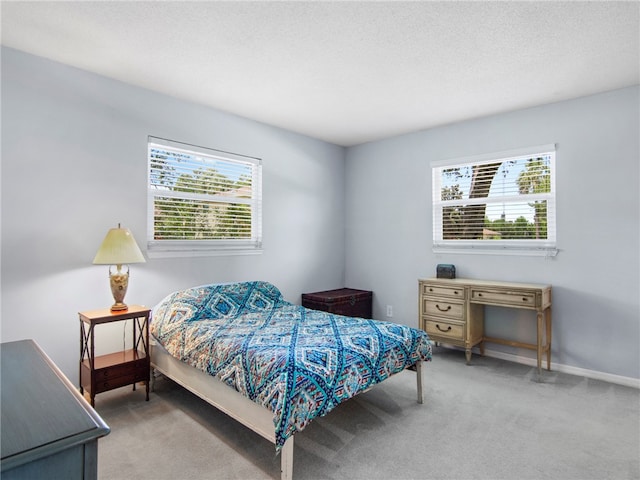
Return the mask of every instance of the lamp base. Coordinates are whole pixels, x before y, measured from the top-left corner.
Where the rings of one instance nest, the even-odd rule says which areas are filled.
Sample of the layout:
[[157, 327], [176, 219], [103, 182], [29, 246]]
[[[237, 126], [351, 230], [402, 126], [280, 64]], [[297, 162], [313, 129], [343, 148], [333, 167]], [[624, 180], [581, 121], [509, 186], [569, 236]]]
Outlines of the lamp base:
[[127, 310], [128, 306], [123, 301], [127, 291], [129, 275], [129, 267], [125, 273], [121, 269], [121, 265], [117, 265], [117, 272], [112, 272], [110, 266], [109, 270], [110, 286], [115, 303], [111, 307], [111, 312], [123, 311]]
[[113, 312], [120, 311], [124, 311], [128, 310], [128, 305], [125, 304], [120, 302], [117, 302], [113, 304], [110, 309]]

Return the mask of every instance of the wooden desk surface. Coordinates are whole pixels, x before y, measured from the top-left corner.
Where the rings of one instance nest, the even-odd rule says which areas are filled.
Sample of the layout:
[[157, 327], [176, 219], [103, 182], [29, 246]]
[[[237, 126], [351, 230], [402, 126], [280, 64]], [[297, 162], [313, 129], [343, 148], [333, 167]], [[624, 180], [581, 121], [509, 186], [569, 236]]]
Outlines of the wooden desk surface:
[[497, 281], [483, 280], [464, 278], [447, 279], [443, 278], [433, 278], [422, 279], [419, 281], [434, 281], [456, 285], [467, 285], [481, 287], [489, 287], [496, 286], [494, 287], [504, 288], [541, 290], [550, 289], [552, 285], [545, 284], [527, 283], [513, 282]]

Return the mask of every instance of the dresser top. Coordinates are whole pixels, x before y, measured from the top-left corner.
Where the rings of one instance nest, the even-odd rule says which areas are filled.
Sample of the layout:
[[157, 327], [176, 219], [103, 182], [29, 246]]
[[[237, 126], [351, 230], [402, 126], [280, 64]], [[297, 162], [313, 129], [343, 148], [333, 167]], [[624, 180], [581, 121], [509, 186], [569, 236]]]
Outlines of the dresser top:
[[83, 443], [92, 438], [98, 438], [109, 433], [109, 428], [93, 409], [85, 401], [69, 381], [32, 339], [0, 344], [0, 351], [2, 371], [1, 380], [1, 451], [2, 471], [55, 453], [76, 443]]

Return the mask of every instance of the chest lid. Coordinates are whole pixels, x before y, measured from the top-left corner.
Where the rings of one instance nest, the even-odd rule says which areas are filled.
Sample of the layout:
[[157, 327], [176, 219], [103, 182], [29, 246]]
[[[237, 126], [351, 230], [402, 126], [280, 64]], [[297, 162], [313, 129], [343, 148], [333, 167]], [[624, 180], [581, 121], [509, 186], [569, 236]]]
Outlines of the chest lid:
[[372, 292], [370, 291], [347, 288], [340, 288], [342, 289], [337, 289], [319, 292], [301, 294], [304, 301], [305, 300], [319, 302], [326, 304], [331, 304], [356, 301], [367, 300], [372, 297]]

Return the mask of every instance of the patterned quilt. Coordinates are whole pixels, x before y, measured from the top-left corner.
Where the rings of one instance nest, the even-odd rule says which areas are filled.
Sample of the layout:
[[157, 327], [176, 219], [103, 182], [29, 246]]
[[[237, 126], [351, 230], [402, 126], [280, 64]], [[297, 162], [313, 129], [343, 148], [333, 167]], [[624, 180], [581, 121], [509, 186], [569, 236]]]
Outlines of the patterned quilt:
[[337, 405], [420, 360], [431, 360], [431, 346], [426, 332], [393, 323], [341, 316], [309, 309], [286, 302], [277, 288], [270, 283], [258, 281], [200, 286], [173, 293], [160, 302], [152, 311], [151, 333], [172, 356], [220, 379], [242, 394], [273, 412], [277, 450], [281, 448], [288, 437], [305, 428], [313, 418], [325, 415]]

